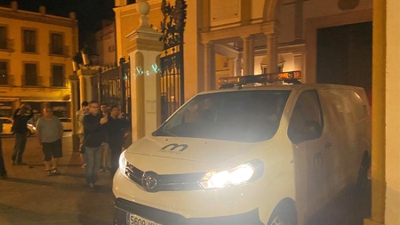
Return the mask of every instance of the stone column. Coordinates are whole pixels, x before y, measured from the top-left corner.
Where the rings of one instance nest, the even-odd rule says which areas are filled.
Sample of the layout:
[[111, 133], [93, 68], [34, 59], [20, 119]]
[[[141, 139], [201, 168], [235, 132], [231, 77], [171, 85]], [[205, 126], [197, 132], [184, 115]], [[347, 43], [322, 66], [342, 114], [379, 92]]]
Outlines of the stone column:
[[79, 151], [79, 138], [77, 134], [77, 130], [78, 126], [77, 122], [76, 113], [79, 109], [80, 104], [78, 96], [79, 88], [78, 82], [80, 78], [76, 75], [70, 75], [69, 78], [71, 85], [70, 90], [71, 88], [71, 104], [70, 109], [72, 128], [72, 141], [73, 151], [75, 152]]
[[254, 54], [254, 39], [251, 37], [249, 37], [249, 41], [248, 46], [249, 50], [248, 55], [248, 73], [249, 75], [253, 75], [254, 73], [254, 57], [255, 59]]
[[304, 69], [304, 60], [303, 53], [297, 52], [295, 53], [294, 54], [294, 70], [298, 70], [302, 72], [301, 82], [304, 83], [306, 79], [305, 80]]
[[274, 33], [265, 34], [267, 35], [267, 73], [274, 73], [278, 72], [278, 58], [277, 39], [277, 35]]
[[93, 91], [91, 83], [91, 79], [92, 77], [97, 75], [98, 73], [98, 69], [93, 67], [90, 68], [88, 67], [81, 66], [81, 70], [80, 68], [77, 72], [79, 79], [80, 101], [87, 101], [96, 100], [94, 99], [93, 98]]
[[216, 88], [215, 66], [215, 57], [214, 44], [211, 42], [206, 42], [208, 43], [203, 43], [204, 47], [204, 82], [205, 86], [204, 89], [207, 90], [212, 90]]
[[130, 47], [127, 49], [131, 60], [130, 63], [131, 78], [132, 114], [132, 140], [135, 141], [143, 137], [152, 133], [161, 123], [161, 104], [160, 75], [158, 70], [154, 70], [154, 68], [161, 68], [158, 64], [158, 59], [163, 49], [163, 43], [158, 39], [162, 36], [156, 30], [152, 29], [148, 23], [147, 15], [151, 9], [148, 3], [143, 1], [137, 3], [137, 11], [141, 14], [139, 27], [135, 30], [126, 36], [128, 38]]
[[249, 75], [249, 68], [250, 46], [250, 37], [248, 36], [244, 36], [242, 37], [243, 43], [243, 47], [242, 56], [243, 62], [243, 75]]
[[241, 76], [242, 62], [242, 58], [240, 54], [239, 53], [239, 57], [234, 59], [234, 76]]
[[[398, 21], [398, 17], [387, 18], [388, 8], [395, 14], [398, 7], [392, 8], [386, 3], [391, 0], [383, 0], [379, 1], [373, 1], [373, 43], [372, 50], [373, 48], [372, 95], [372, 123], [371, 168], [371, 218], [366, 219], [363, 225], [371, 225], [398, 224], [398, 220], [394, 223], [386, 223], [385, 218], [386, 214], [399, 215], [399, 206], [396, 208], [387, 207], [387, 201], [389, 201], [386, 191], [387, 180], [386, 176], [389, 172], [386, 162], [387, 145], [394, 143], [398, 140], [398, 129], [394, 129], [395, 137], [392, 139], [386, 135], [387, 128], [392, 128], [399, 124], [397, 119], [393, 120], [390, 116], [390, 123], [386, 118], [387, 113], [391, 113], [385, 104], [388, 99], [386, 93], [390, 91], [390, 94], [395, 94], [396, 87], [395, 80], [391, 80], [389, 84], [393, 83], [394, 85], [387, 86], [387, 76], [393, 74], [386, 71], [386, 66], [390, 66], [387, 60], [387, 53], [386, 51], [388, 42], [392, 37], [396, 38], [398, 32], [387, 35], [388, 30], [392, 27], [387, 26], [389, 19], [394, 19], [391, 21]], [[396, 107], [398, 99], [388, 106], [393, 106], [393, 116], [397, 117]], [[398, 64], [398, 58], [390, 62], [396, 63], [396, 69]], [[395, 51], [391, 51], [394, 58], [397, 56]], [[398, 179], [398, 171], [395, 171], [396, 175]], [[393, 147], [398, 149], [398, 144]], [[398, 43], [398, 39], [395, 41]]]

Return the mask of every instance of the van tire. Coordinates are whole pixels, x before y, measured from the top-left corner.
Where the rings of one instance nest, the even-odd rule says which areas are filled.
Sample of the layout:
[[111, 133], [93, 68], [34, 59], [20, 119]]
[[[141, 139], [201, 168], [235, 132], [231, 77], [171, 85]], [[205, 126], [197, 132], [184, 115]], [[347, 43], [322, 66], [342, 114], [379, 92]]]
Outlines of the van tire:
[[268, 225], [297, 225], [297, 219], [295, 207], [293, 201], [288, 199], [284, 199], [286, 200], [281, 201], [278, 205], [274, 210], [268, 222]]
[[363, 156], [358, 173], [357, 184], [357, 189], [363, 189], [367, 187], [368, 185], [368, 172], [370, 168], [371, 163], [371, 159], [367, 151], [366, 151]]

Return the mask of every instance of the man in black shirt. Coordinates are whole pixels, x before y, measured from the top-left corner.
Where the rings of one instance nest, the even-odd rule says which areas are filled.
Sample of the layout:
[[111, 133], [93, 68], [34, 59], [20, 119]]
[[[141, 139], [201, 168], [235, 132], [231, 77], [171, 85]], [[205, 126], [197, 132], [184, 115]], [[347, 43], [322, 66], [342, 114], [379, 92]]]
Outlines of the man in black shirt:
[[86, 181], [91, 189], [93, 189], [98, 177], [97, 174], [100, 167], [102, 153], [101, 146], [104, 141], [106, 133], [106, 124], [109, 119], [101, 114], [99, 114], [99, 105], [97, 101], [91, 101], [89, 104], [89, 114], [85, 115], [83, 120], [84, 132], [84, 139], [83, 144], [85, 147], [85, 152], [84, 156], [86, 164], [86, 172], [85, 170], [86, 177]]
[[22, 162], [22, 158], [25, 148], [27, 137], [28, 130], [27, 125], [28, 120], [32, 118], [33, 117], [33, 113], [30, 106], [25, 104], [22, 104], [20, 108], [19, 108], [14, 112], [13, 119], [13, 125], [12, 129], [15, 134], [15, 143], [13, 152], [12, 157], [12, 164], [24, 165], [25, 163]]
[[119, 157], [121, 153], [122, 149], [123, 142], [124, 136], [124, 129], [130, 126], [129, 121], [128, 122], [123, 114], [122, 114], [117, 106], [111, 106], [110, 116], [109, 116], [107, 124], [107, 128], [109, 141], [109, 144], [111, 152], [111, 169], [110, 173], [112, 177], [113, 176], [118, 168], [119, 166]]

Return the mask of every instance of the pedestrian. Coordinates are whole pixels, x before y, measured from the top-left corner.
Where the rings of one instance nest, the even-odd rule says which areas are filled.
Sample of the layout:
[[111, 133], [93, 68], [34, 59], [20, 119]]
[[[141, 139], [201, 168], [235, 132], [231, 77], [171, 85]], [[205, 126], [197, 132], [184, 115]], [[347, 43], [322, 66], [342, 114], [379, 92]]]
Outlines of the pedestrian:
[[[105, 172], [109, 171], [111, 166], [110, 154], [110, 150], [108, 133], [106, 133], [104, 139], [102, 140], [104, 140], [101, 146], [102, 150], [102, 162], [100, 167], [100, 171]], [[102, 103], [100, 106], [101, 113], [103, 116], [108, 118], [109, 116], [109, 109], [106, 103]]]
[[[84, 116], [88, 114], [89, 113], [88, 109], [88, 103], [87, 101], [83, 101], [81, 104], [81, 109], [76, 112], [76, 116], [78, 124], [77, 134], [79, 138], [79, 148], [81, 151], [84, 135], [84, 129], [83, 122]], [[83, 152], [80, 152], [80, 156], [82, 164], [82, 168], [84, 168], [86, 167], [86, 163], [84, 161]]]
[[43, 116], [38, 120], [37, 125], [37, 136], [41, 145], [42, 145], [42, 150], [44, 154], [44, 163], [47, 176], [53, 175], [57, 175], [60, 173], [58, 169], [58, 161], [62, 156], [62, 147], [63, 127], [59, 118], [53, 115], [53, 110], [49, 107], [45, 107], [43, 110]]
[[[2, 144], [1, 135], [0, 137], [0, 179], [6, 179], [8, 177], [7, 174], [5, 167], [3, 155], [2, 150]], [[0, 122], [0, 136], [3, 131], [3, 124], [1, 119]]]
[[84, 147], [85, 151], [84, 156], [86, 164], [86, 169], [85, 173], [86, 177], [86, 181], [89, 186], [89, 188], [94, 189], [98, 176], [98, 171], [100, 167], [102, 153], [101, 146], [104, 141], [106, 130], [106, 124], [108, 120], [108, 117], [103, 117], [102, 114], [99, 114], [99, 105], [97, 101], [90, 101], [89, 104], [89, 114], [85, 116], [83, 121], [84, 129]]
[[28, 130], [27, 125], [28, 120], [32, 118], [33, 117], [33, 113], [30, 106], [26, 104], [22, 104], [19, 108], [15, 110], [13, 117], [13, 124], [12, 129], [15, 134], [15, 143], [13, 152], [12, 157], [12, 165], [25, 165], [27, 164], [22, 161], [23, 154], [25, 150], [26, 143]]
[[127, 121], [124, 114], [125, 113], [121, 113], [119, 108], [115, 105], [110, 107], [110, 115], [108, 119], [107, 126], [107, 131], [109, 139], [109, 143], [111, 154], [111, 168], [110, 173], [112, 177], [118, 168], [119, 162], [119, 157], [121, 153], [123, 144], [124, 136], [124, 129], [130, 126], [128, 119]]

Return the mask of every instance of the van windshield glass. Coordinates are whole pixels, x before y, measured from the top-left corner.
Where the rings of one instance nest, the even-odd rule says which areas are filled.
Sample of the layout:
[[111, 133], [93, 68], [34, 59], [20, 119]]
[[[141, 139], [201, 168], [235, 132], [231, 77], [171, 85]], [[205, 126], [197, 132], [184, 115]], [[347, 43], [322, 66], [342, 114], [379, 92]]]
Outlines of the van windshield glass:
[[227, 92], [198, 95], [189, 102], [153, 133], [154, 136], [171, 136], [201, 138], [233, 141], [246, 142], [256, 142], [270, 139], [276, 132], [279, 126], [283, 110], [289, 95], [291, 91], [277, 91], [265, 90], [263, 91], [245, 91]]

